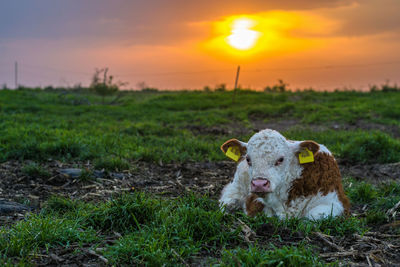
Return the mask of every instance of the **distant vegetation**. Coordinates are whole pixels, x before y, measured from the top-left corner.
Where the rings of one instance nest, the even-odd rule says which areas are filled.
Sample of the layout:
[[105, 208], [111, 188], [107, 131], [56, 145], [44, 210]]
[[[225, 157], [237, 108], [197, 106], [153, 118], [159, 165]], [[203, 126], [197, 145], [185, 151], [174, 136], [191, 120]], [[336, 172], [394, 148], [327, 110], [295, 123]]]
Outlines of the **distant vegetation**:
[[288, 84], [284, 83], [283, 80], [279, 80], [279, 83], [273, 86], [269, 86], [265, 87], [264, 91], [267, 92], [283, 92], [287, 91]]
[[117, 92], [118, 92], [120, 87], [126, 84], [127, 83], [119, 82], [114, 83], [114, 78], [112, 75], [108, 75], [108, 68], [103, 68], [105, 69], [96, 69], [94, 75], [93, 75], [91, 84], [89, 88], [91, 90], [102, 97], [102, 102], [104, 105], [105, 101], [105, 97], [113, 95]]

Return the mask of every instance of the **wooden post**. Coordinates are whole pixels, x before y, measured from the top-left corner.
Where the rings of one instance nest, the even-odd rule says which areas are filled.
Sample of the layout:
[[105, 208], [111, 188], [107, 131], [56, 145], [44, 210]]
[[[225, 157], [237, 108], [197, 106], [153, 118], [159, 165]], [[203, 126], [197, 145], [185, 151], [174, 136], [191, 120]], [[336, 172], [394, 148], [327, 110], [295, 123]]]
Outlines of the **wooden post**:
[[104, 85], [107, 85], [107, 76], [108, 68], [105, 68], [104, 71], [104, 76], [103, 81]]
[[234, 88], [234, 92], [232, 102], [235, 103], [235, 101], [237, 90], [239, 77], [240, 69], [240, 65], [238, 65], [237, 70], [235, 82]]

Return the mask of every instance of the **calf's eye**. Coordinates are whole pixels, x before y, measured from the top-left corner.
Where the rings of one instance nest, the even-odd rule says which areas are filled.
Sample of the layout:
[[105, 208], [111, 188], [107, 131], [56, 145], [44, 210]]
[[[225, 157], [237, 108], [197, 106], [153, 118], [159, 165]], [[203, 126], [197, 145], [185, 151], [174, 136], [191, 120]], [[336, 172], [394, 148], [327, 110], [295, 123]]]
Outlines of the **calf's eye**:
[[284, 160], [284, 158], [282, 157], [280, 158], [275, 162], [275, 166], [277, 166], [281, 164]]
[[246, 159], [246, 160], [249, 166], [253, 165], [251, 164], [251, 160], [249, 156], [247, 154]]

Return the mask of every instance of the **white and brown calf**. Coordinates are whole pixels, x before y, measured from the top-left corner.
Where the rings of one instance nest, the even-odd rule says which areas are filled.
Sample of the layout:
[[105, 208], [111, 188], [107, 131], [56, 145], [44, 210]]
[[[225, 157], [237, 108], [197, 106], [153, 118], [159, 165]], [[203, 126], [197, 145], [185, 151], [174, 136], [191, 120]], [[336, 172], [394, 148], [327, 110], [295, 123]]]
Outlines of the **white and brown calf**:
[[[311, 141], [294, 141], [288, 140], [277, 131], [266, 129], [252, 136], [247, 144], [232, 138], [220, 147], [225, 152], [231, 147], [236, 149], [240, 157], [233, 181], [224, 187], [219, 203], [228, 210], [243, 209], [249, 216], [253, 216], [260, 212], [281, 218], [292, 217], [304, 217], [316, 220], [329, 216], [337, 216], [349, 211], [350, 204], [345, 194], [342, 185], [340, 172], [337, 163], [330, 151], [324, 146]], [[306, 151], [313, 154], [314, 162], [299, 164], [299, 154]]]

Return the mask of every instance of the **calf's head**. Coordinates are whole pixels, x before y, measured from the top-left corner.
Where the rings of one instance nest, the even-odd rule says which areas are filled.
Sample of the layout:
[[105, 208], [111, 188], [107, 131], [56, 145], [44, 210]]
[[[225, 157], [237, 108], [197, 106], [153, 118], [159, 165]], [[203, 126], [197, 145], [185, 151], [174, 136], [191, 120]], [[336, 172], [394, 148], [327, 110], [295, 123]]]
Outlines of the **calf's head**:
[[251, 192], [262, 195], [279, 190], [283, 187], [287, 186], [292, 181], [300, 176], [303, 168], [300, 166], [298, 155], [301, 153], [309, 153], [316, 154], [319, 149], [319, 145], [313, 141], [294, 141], [288, 140], [277, 131], [267, 129], [259, 132], [252, 136], [247, 143], [234, 139], [229, 140], [221, 146], [222, 151], [235, 160], [240, 161], [245, 160], [248, 166], [248, 173], [251, 181], [250, 188]]

